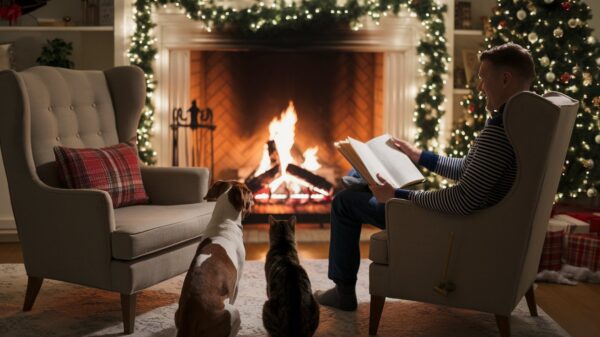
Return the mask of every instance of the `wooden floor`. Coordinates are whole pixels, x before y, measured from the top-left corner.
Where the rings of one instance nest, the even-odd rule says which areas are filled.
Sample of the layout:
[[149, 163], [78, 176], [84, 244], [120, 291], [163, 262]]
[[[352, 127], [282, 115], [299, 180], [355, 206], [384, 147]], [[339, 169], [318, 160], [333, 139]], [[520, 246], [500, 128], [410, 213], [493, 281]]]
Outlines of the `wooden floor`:
[[[600, 336], [600, 285], [585, 284], [581, 283], [575, 286], [548, 284], [539, 283], [535, 292], [537, 304], [568, 332], [572, 337], [593, 337]], [[328, 257], [328, 243], [298, 243], [298, 251], [302, 258], [323, 259]], [[19, 243], [0, 243], [0, 263], [22, 263], [22, 255]], [[246, 245], [247, 260], [264, 260], [268, 249], [268, 243], [254, 243]], [[368, 243], [364, 241], [361, 245], [361, 256], [366, 259], [368, 255]]]

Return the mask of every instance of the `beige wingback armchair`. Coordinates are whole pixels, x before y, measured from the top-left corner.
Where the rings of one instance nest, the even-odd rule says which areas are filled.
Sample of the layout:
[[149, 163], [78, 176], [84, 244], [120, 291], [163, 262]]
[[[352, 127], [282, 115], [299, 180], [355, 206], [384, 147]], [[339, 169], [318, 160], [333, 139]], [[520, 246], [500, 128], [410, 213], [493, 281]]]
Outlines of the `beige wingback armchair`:
[[64, 189], [59, 187], [53, 147], [59, 145], [80, 148], [86, 147], [99, 148], [126, 141], [134, 137], [146, 95], [144, 74], [138, 67], [115, 67], [105, 71], [80, 71], [48, 67], [35, 67], [22, 72], [0, 71], [0, 143], [6, 171], [12, 207], [23, 252], [28, 281], [24, 310], [31, 309], [44, 278], [65, 281], [120, 293], [125, 333], [134, 331], [136, 295], [141, 290], [186, 271], [196, 249], [197, 243], [211, 216], [214, 203], [202, 202], [208, 188], [209, 171], [203, 168], [165, 168], [142, 166], [142, 178], [151, 203], [114, 209], [108, 192], [91, 189]]
[[[386, 204], [386, 230], [372, 236], [370, 250], [370, 291], [371, 295], [370, 334], [376, 334], [386, 297], [397, 298], [476, 310], [495, 314], [501, 336], [510, 336], [510, 314], [525, 294], [532, 316], [537, 315], [532, 285], [536, 275], [546, 230], [579, 103], [562, 94], [552, 93], [542, 97], [529, 92], [522, 92], [512, 97], [505, 107], [504, 118], [505, 129], [516, 153], [518, 171], [514, 186], [503, 200], [496, 205], [467, 216], [449, 215], [418, 207], [405, 200], [393, 199]], [[452, 248], [449, 254], [451, 232], [454, 238]]]

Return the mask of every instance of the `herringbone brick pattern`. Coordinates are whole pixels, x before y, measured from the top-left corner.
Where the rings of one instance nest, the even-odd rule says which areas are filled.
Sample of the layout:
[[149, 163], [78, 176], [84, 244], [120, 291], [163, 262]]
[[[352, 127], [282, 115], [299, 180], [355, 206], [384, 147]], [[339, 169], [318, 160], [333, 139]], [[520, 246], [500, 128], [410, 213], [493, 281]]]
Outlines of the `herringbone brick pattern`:
[[[213, 110], [217, 129], [214, 135], [215, 165], [215, 179], [235, 179], [239, 168], [257, 166], [261, 158], [264, 143], [268, 140], [268, 127], [248, 134], [244, 121], [244, 109], [241, 96], [238, 92], [243, 85], [252, 85], [252, 79], [239, 78], [239, 74], [233, 72], [231, 52], [198, 52], [192, 52], [192, 78], [190, 87], [192, 99], [197, 99], [200, 107], [208, 106]], [[337, 53], [333, 88], [329, 89], [331, 96], [329, 110], [318, 123], [329, 123], [329, 135], [320, 138], [338, 140], [349, 136], [362, 140], [367, 140], [380, 132], [382, 120], [383, 67], [381, 54], [367, 53]], [[201, 136], [197, 133], [191, 138], [193, 166], [209, 166], [209, 148], [201, 145], [208, 146], [208, 133]], [[344, 158], [329, 144], [322, 144], [319, 148], [319, 156], [322, 162], [331, 165], [340, 174], [351, 168]], [[311, 132], [310, 128], [301, 130], [296, 128], [296, 137], [304, 144], [306, 139], [313, 136], [302, 133]]]

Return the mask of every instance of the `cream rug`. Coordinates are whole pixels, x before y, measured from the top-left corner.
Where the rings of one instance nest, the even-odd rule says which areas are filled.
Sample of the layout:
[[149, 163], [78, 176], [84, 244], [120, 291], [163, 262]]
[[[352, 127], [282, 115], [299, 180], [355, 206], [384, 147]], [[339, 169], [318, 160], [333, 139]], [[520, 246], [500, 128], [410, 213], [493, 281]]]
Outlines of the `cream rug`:
[[[122, 327], [119, 295], [117, 294], [50, 280], [45, 280], [32, 311], [27, 313], [21, 312], [26, 284], [26, 279], [23, 264], [2, 264], [0, 268], [0, 336], [7, 337], [88, 336], [122, 336]], [[378, 336], [411, 337], [432, 337], [499, 336], [493, 315], [407, 301], [388, 300], [385, 305]], [[173, 318], [183, 280], [183, 274], [144, 291], [138, 297], [136, 328], [133, 336], [175, 336]], [[357, 288], [360, 305], [357, 311], [350, 313], [333, 310], [326, 307], [321, 307], [321, 322], [316, 336], [367, 336], [369, 307], [368, 280], [368, 260], [362, 260]], [[240, 291], [236, 305], [240, 308], [243, 326], [238, 336], [265, 336], [261, 316], [262, 304], [266, 300], [262, 261], [252, 261], [246, 263]], [[513, 337], [543, 337], [567, 336], [569, 335], [538, 307], [540, 317], [530, 317], [524, 299], [515, 310], [511, 319]], [[327, 260], [307, 260], [302, 262], [310, 276], [314, 289], [324, 289], [332, 285], [327, 278]]]

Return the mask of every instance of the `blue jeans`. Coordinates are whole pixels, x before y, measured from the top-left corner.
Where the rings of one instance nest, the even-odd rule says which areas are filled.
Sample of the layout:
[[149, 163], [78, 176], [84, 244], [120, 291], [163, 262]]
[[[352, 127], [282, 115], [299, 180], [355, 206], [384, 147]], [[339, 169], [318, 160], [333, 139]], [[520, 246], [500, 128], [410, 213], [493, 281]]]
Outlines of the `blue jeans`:
[[360, 262], [360, 235], [363, 223], [371, 224], [385, 230], [385, 209], [383, 203], [378, 203], [371, 192], [366, 188], [358, 190], [356, 189], [347, 189], [340, 192], [333, 198], [331, 209], [331, 231], [330, 244], [328, 277], [337, 284], [340, 283], [344, 285], [355, 285]]

